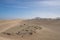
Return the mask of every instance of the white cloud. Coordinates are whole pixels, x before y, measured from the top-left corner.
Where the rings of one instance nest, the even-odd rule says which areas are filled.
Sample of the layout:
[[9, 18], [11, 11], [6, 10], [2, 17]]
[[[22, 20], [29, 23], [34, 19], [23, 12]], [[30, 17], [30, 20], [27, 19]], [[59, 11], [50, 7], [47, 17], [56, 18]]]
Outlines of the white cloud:
[[38, 5], [45, 6], [56, 7], [60, 7], [60, 1], [40, 1], [42, 2], [37, 2]]
[[[37, 1], [25, 2], [23, 2], [15, 0], [5, 0], [5, 3], [9, 5], [11, 5], [11, 7], [13, 7], [17, 6], [15, 7], [21, 8], [21, 7], [23, 8], [30, 7], [28, 8], [33, 7], [59, 7], [60, 9], [60, 1], [58, 0], [46, 0], [40, 1], [42, 0]], [[18, 6], [19, 6], [20, 7], [18, 7]]]
[[59, 7], [60, 9], [60, 1], [56, 0], [54, 1], [40, 1], [30, 2], [26, 2], [26, 5], [30, 7]]

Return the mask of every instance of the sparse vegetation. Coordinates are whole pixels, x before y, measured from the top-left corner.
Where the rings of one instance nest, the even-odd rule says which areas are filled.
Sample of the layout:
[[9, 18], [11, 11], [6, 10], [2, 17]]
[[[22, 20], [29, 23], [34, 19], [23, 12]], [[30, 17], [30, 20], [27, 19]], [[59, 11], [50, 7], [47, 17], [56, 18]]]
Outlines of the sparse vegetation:
[[12, 35], [10, 33], [6, 33], [8, 35]]
[[[60, 40], [60, 32], [58, 31], [58, 29], [60, 30], [59, 28], [60, 28], [59, 26], [60, 26], [60, 21], [57, 21], [57, 20], [49, 20], [48, 22], [47, 20], [43, 20], [44, 19], [40, 20], [41, 18], [37, 20], [34, 19], [34, 20], [29, 20], [27, 21], [25, 20], [25, 21], [23, 21], [23, 23], [20, 24], [20, 25], [17, 25], [15, 24], [15, 27], [10, 27], [10, 28], [8, 28], [9, 26], [13, 24], [8, 25], [8, 27], [6, 27], [6, 28], [8, 28], [7, 30], [4, 31], [3, 29], [3, 32], [0, 33], [0, 36], [2, 36], [2, 37], [7, 37], [10, 38], [10, 35], [12, 38], [11, 39], [13, 38], [13, 39], [17, 39], [18, 40], [19, 39], [20, 40], [22, 38], [24, 40], [25, 39], [26, 40], [27, 39], [27, 40], [30, 40], [31, 39], [31, 40], [37, 40], [38, 39], [41, 40], [42, 39], [42, 40], [47, 40], [48, 39], [49, 40], [50, 39], [50, 40], [58, 40], [59, 39]], [[41, 25], [45, 25], [43, 27]], [[57, 29], [56, 31], [55, 29]], [[15, 22], [14, 22], [13, 25]], [[50, 28], [52, 28], [50, 29]], [[52, 30], [54, 30], [52, 31]], [[8, 23], [7, 23], [8, 24]], [[6, 24], [5, 24], [6, 25]], [[46, 25], [47, 25], [47, 26]], [[5, 27], [4, 27], [5, 28]], [[57, 29], [58, 28], [58, 29]], [[7, 36], [6, 36], [7, 35]]]
[[29, 35], [32, 35], [34, 33], [30, 32]]
[[26, 25], [25, 23], [24, 25]]
[[[16, 29], [18, 30], [16, 32], [12, 32], [19, 36], [22, 35], [23, 36], [27, 34], [32, 35], [34, 34], [32, 33], [36, 33], [35, 29], [36, 30], [40, 28], [37, 26], [31, 25], [27, 25], [25, 24], [20, 26], [23, 26], [21, 27], [18, 26], [17, 28], [14, 29], [14, 28], [9, 29], [12, 30], [12, 31]], [[10, 33], [6, 33], [4, 34], [11, 35]], [[11, 32], [9, 30], [6, 31]], [[23, 28], [24, 25], [25, 28]], [[33, 26], [33, 27], [32, 28], [32, 26]], [[19, 28], [20, 28], [20, 29], [19, 30]]]
[[11, 35], [11, 33], [2, 32], [4, 33], [2, 34]]

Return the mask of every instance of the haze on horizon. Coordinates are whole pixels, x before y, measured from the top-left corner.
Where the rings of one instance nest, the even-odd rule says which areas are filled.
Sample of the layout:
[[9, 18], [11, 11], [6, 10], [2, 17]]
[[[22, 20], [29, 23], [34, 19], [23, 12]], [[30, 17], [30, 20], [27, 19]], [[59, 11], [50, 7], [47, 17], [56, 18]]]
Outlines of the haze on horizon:
[[60, 17], [60, 0], [0, 0], [0, 19], [10, 19], [23, 18], [32, 18], [36, 17], [47, 18], [51, 18]]

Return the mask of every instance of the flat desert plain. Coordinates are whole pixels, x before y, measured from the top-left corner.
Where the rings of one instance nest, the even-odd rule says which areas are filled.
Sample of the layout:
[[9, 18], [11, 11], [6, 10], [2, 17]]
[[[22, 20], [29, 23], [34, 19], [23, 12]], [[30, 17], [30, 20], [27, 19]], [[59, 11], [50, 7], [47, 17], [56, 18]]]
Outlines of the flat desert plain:
[[60, 40], [60, 20], [37, 20], [33, 19], [35, 20], [0, 20], [0, 40]]

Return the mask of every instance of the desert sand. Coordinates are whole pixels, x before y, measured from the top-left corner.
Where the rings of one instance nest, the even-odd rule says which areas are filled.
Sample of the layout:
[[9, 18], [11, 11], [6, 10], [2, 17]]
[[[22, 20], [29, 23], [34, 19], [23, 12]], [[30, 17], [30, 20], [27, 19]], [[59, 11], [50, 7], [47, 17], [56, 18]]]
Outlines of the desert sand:
[[0, 40], [60, 40], [60, 20], [2, 20], [4, 21], [0, 21]]

